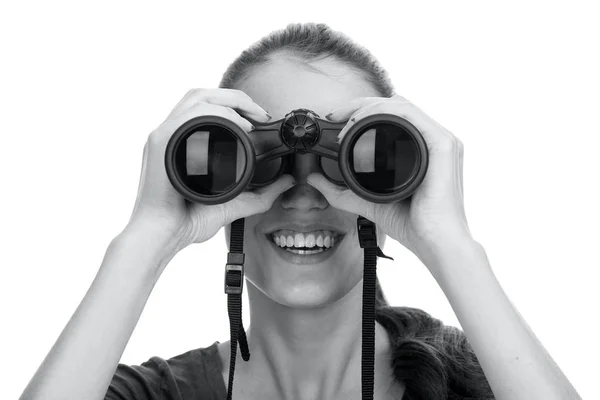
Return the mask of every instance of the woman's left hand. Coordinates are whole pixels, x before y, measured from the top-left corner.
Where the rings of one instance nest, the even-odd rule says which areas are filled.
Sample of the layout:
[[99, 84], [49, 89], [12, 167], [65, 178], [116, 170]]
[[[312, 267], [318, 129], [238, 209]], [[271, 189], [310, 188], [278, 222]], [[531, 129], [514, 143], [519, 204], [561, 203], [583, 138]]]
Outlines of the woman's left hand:
[[444, 252], [462, 244], [473, 241], [468, 227], [464, 208], [462, 176], [463, 164], [463, 145], [460, 140], [409, 101], [398, 95], [391, 98], [368, 97], [356, 99], [345, 106], [333, 110], [326, 118], [332, 121], [350, 120], [339, 135], [340, 140], [353, 124], [370, 115], [382, 113], [394, 114], [406, 119], [418, 128], [426, 141], [429, 152], [429, 162], [428, 169], [423, 181], [410, 198], [398, 202], [386, 204], [374, 203], [361, 198], [348, 188], [334, 185], [321, 174], [314, 173], [308, 176], [308, 183], [320, 191], [332, 206], [364, 217], [374, 222], [381, 231], [399, 242], [411, 251], [430, 267], [431, 256], [438, 257]]

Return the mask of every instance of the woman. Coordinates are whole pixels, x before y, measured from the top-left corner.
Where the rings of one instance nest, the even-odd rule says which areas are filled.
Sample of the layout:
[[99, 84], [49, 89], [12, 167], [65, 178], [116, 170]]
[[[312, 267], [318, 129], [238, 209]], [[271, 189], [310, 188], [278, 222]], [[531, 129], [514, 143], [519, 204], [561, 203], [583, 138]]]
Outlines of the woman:
[[[465, 331], [449, 327], [420, 310], [388, 306], [379, 289], [375, 357], [375, 399], [577, 399], [577, 393], [508, 300], [494, 276], [483, 249], [470, 234], [463, 205], [462, 186], [462, 146], [459, 140], [409, 101], [395, 94], [385, 72], [367, 51], [322, 24], [289, 25], [286, 30], [272, 34], [242, 54], [226, 72], [219, 89], [190, 90], [165, 120], [147, 139], [137, 201], [128, 225], [111, 243], [97, 277], [68, 325], [24, 392], [22, 399], [62, 398], [111, 399], [221, 399], [226, 396], [229, 367], [229, 342], [219, 343], [166, 360], [154, 358], [140, 366], [117, 365], [153, 287], [173, 255], [190, 244], [205, 242], [236, 219], [245, 218], [245, 264], [252, 323], [246, 331], [252, 359], [245, 363], [238, 354], [233, 399], [359, 399], [361, 394], [360, 369], [361, 356], [362, 250], [357, 244], [356, 217], [360, 214], [377, 224], [381, 246], [386, 235], [400, 242], [425, 264], [446, 294]], [[199, 115], [221, 115], [233, 121], [251, 135], [253, 127], [248, 119], [260, 122], [278, 119], [296, 108], [308, 108], [332, 121], [350, 121], [347, 127], [366, 116], [379, 113], [392, 113], [410, 120], [423, 134], [431, 154], [426, 178], [410, 200], [392, 204], [374, 204], [360, 198], [346, 188], [334, 186], [321, 175], [314, 154], [295, 155], [292, 172], [260, 191], [246, 192], [225, 204], [212, 206], [187, 203], [171, 186], [164, 169], [165, 146], [175, 129], [188, 120]], [[293, 254], [270, 243], [278, 236], [291, 237], [300, 231], [322, 238], [324, 247], [334, 246], [322, 255]]]

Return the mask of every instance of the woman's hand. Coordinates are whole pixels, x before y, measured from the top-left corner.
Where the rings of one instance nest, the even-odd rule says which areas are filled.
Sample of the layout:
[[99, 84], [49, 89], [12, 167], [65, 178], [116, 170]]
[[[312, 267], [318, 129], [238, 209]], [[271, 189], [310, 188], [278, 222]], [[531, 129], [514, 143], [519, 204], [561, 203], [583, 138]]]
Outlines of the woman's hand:
[[165, 166], [165, 150], [168, 142], [175, 130], [185, 122], [195, 117], [206, 115], [215, 115], [225, 117], [238, 124], [248, 134], [254, 127], [242, 115], [257, 121], [268, 121], [271, 117], [247, 95], [241, 91], [230, 89], [193, 89], [186, 94], [163, 123], [150, 134], [144, 148], [141, 175], [137, 197], [133, 212], [125, 230], [129, 233], [149, 235], [160, 244], [166, 243], [175, 248], [170, 251], [177, 252], [192, 243], [200, 243], [212, 238], [221, 227], [241, 218], [267, 211], [278, 196], [293, 185], [293, 177], [285, 175], [271, 185], [252, 192], [247, 191], [226, 203], [215, 205], [203, 205], [189, 202], [174, 189], [167, 176]]
[[401, 243], [428, 265], [431, 255], [442, 252], [464, 241], [472, 240], [464, 211], [462, 178], [463, 146], [460, 140], [409, 101], [399, 96], [388, 98], [369, 97], [356, 99], [347, 105], [334, 110], [326, 117], [333, 121], [342, 121], [350, 119], [339, 135], [340, 140], [352, 125], [363, 118], [373, 114], [386, 113], [398, 115], [408, 120], [420, 130], [427, 144], [429, 152], [429, 166], [423, 181], [411, 197], [399, 202], [387, 204], [381, 204], [370, 202], [354, 194], [349, 188], [336, 186], [330, 182], [321, 174], [311, 174], [308, 178], [308, 182], [320, 191], [334, 207], [363, 216], [372, 221], [386, 234]]

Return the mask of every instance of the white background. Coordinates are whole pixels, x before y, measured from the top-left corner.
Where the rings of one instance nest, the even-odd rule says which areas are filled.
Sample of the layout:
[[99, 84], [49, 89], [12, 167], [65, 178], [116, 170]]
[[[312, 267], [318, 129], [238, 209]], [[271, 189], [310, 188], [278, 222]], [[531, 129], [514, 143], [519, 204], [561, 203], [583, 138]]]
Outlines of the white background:
[[[1, 65], [0, 108], [1, 250], [0, 303], [2, 319], [0, 372], [5, 399], [18, 397], [64, 327], [94, 278], [108, 244], [126, 225], [135, 200], [144, 141], [190, 87], [216, 87], [224, 70], [243, 49], [263, 36], [292, 22], [324, 22], [369, 48], [388, 70], [398, 91], [453, 132], [465, 143], [464, 178], [467, 215], [474, 237], [483, 244], [502, 286], [546, 347], [584, 398], [597, 398], [598, 322], [598, 251], [600, 146], [598, 119], [600, 14], [591, 3], [507, 2], [361, 2], [361, 6], [339, 2], [229, 2], [152, 3], [36, 1], [1, 7], [0, 14]], [[222, 290], [226, 246], [222, 231], [209, 242], [187, 248], [175, 257], [157, 284], [121, 361], [139, 364], [155, 354], [165, 358], [228, 339], [226, 297]], [[391, 304], [420, 307], [449, 324], [458, 325], [450, 305], [425, 267], [401, 245], [389, 240], [385, 250], [397, 261], [379, 260], [379, 276]]]

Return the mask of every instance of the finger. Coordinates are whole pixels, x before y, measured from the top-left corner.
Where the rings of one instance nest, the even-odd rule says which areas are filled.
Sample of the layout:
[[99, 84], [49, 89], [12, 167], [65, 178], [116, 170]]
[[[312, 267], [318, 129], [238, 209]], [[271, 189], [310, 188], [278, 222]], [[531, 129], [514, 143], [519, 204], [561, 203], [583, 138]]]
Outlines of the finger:
[[264, 213], [270, 209], [277, 198], [283, 193], [293, 187], [296, 183], [294, 177], [285, 173], [273, 183], [267, 186], [251, 191], [242, 192], [239, 196], [225, 204], [226, 208], [226, 225], [240, 218], [244, 218], [256, 214]]
[[435, 193], [455, 193], [462, 198], [462, 171], [461, 148], [462, 144], [458, 138], [415, 105], [406, 99], [397, 101], [383, 102], [378, 104], [376, 109], [371, 110], [371, 112], [397, 114], [410, 122], [417, 128], [424, 138], [430, 154], [428, 172], [425, 178], [424, 185], [436, 184]]
[[190, 99], [198, 89], [190, 89], [188, 91], [171, 111], [167, 118], [171, 118], [179, 114], [190, 106]]
[[184, 98], [177, 107], [178, 111], [173, 115], [177, 115], [198, 103], [208, 103], [231, 108], [237, 111], [241, 114], [249, 118], [259, 122], [268, 122], [272, 117], [260, 106], [256, 103], [243, 91], [236, 89], [192, 89]]
[[403, 102], [410, 102], [409, 100], [402, 96], [398, 95], [395, 95], [390, 98], [390, 99], [394, 101]]
[[349, 119], [343, 129], [339, 133], [337, 138], [339, 143], [349, 130], [360, 120], [370, 115], [385, 113], [390, 113], [394, 106], [400, 103], [409, 103], [409, 101], [400, 96], [396, 95], [391, 98], [365, 98], [371, 100], [367, 102], [360, 108], [350, 115]]
[[443, 151], [450, 150], [456, 138], [450, 132], [412, 103], [400, 96], [397, 96], [392, 99], [386, 100], [381, 98], [376, 102], [372, 102], [366, 105], [354, 116], [355, 121], [349, 121], [350, 124], [356, 123], [360, 118], [375, 114], [395, 114], [411, 122], [422, 134], [430, 150], [434, 152], [438, 150]]
[[251, 122], [241, 116], [233, 109], [229, 107], [200, 102], [195, 104], [176, 117], [166, 122], [173, 125], [175, 129], [194, 117], [208, 115], [219, 116], [227, 119], [235, 123], [243, 129], [246, 133], [251, 132], [254, 128]]
[[354, 113], [359, 109], [369, 104], [382, 101], [383, 97], [361, 97], [352, 100], [343, 106], [335, 109], [326, 115], [326, 119], [333, 121], [344, 121], [349, 119], [353, 113]]
[[372, 105], [367, 106], [362, 108], [358, 110], [350, 116], [350, 118], [344, 126], [337, 136], [337, 143], [341, 142], [344, 137], [347, 133], [356, 123], [358, 121], [362, 119], [371, 114], [368, 110]]
[[341, 210], [361, 215], [368, 219], [374, 218], [374, 208], [375, 204], [364, 199], [358, 196], [350, 189], [344, 186], [339, 186], [334, 184], [329, 181], [320, 173], [312, 173], [307, 176], [307, 182], [323, 194], [323, 195], [332, 206]]
[[325, 116], [328, 120], [337, 121], [341, 121], [350, 119], [353, 113], [362, 108], [374, 103], [389, 102], [400, 103], [398, 102], [411, 103], [405, 98], [399, 95], [395, 95], [390, 98], [384, 97], [362, 97], [354, 99], [343, 106], [333, 110]]
[[143, 163], [141, 175], [142, 179], [139, 190], [139, 197], [140, 201], [149, 202], [159, 202], [163, 204], [177, 204], [183, 201], [183, 197], [175, 190], [168, 178], [165, 166], [165, 149], [172, 132], [164, 129], [157, 129], [149, 135], [144, 149], [145, 160]]

